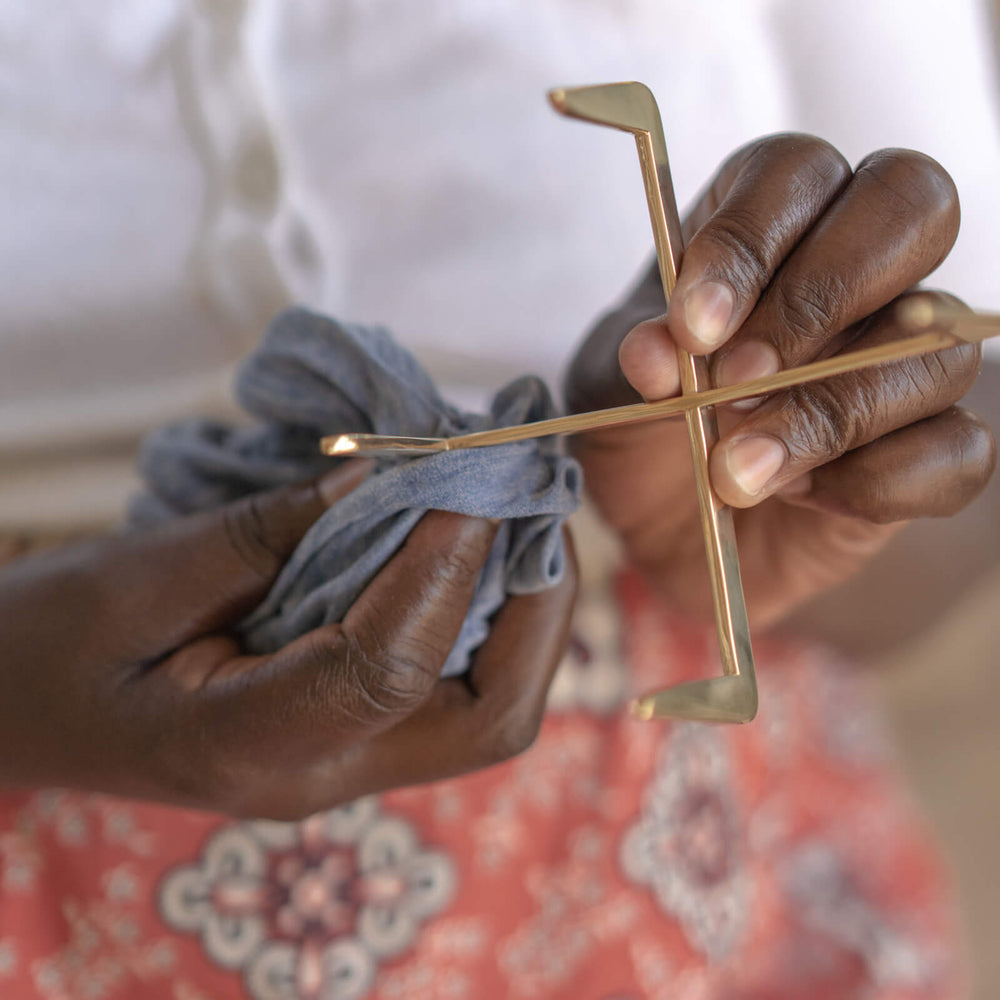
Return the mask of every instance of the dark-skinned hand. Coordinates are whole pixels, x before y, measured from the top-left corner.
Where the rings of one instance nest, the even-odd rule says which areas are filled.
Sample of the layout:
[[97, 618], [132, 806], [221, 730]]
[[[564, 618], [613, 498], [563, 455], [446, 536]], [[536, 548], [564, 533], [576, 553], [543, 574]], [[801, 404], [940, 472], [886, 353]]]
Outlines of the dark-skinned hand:
[[[731, 156], [685, 220], [686, 251], [667, 315], [658, 275], [653, 267], [619, 309], [607, 315], [593, 331], [569, 369], [566, 398], [575, 411], [672, 396], [679, 391], [675, 343], [697, 354], [710, 354], [714, 384], [725, 385], [907, 335], [895, 322], [895, 303], [940, 264], [952, 246], [959, 228], [959, 199], [949, 175], [932, 159], [908, 150], [884, 150], [867, 157], [854, 171], [835, 149], [812, 136], [782, 135], [759, 140]], [[801, 601], [849, 576], [883, 545], [899, 524], [915, 517], [952, 515], [980, 493], [995, 465], [995, 445], [989, 430], [975, 415], [955, 405], [978, 375], [980, 348], [967, 346], [789, 389], [752, 404], [719, 410], [721, 437], [709, 457], [713, 488], [734, 510], [750, 619], [760, 625], [778, 620]], [[674, 606], [703, 618], [710, 614], [710, 595], [684, 421], [661, 421], [586, 434], [572, 439], [591, 494], [608, 522], [620, 535], [630, 558]]]
[[440, 669], [459, 632], [496, 530], [490, 522], [432, 510], [424, 516], [397, 554], [372, 581], [341, 622], [308, 633], [271, 656], [244, 656], [230, 629], [264, 597], [281, 567], [312, 523], [368, 473], [368, 463], [355, 461], [319, 481], [272, 492], [147, 532], [104, 538], [12, 564], [0, 576], [0, 783], [7, 786], [54, 785], [96, 790], [252, 816], [293, 819], [384, 789], [448, 777], [502, 760], [526, 748], [538, 730], [549, 684], [566, 642], [576, 580], [571, 551], [565, 581], [544, 593], [507, 600], [465, 678], [439, 680]]

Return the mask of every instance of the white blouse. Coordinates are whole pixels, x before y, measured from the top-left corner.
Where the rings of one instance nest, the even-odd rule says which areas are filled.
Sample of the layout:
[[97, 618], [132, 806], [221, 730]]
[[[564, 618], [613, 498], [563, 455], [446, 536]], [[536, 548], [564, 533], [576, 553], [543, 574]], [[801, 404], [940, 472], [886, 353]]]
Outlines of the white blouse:
[[559, 119], [545, 102], [545, 90], [555, 85], [641, 78], [659, 96], [679, 201], [686, 204], [729, 151], [764, 132], [792, 129], [823, 134], [854, 160], [878, 146], [911, 146], [934, 155], [952, 172], [962, 193], [965, 219], [959, 245], [933, 281], [980, 305], [1000, 305], [997, 281], [1000, 156], [987, 12], [974, 0], [824, 0], [805, 4], [785, 0], [539, 0], [516, 7], [493, 0], [0, 0], [0, 532], [102, 524], [114, 521], [135, 481], [130, 470], [136, 442], [153, 425], [190, 414], [232, 414], [228, 385], [233, 364], [249, 351], [272, 314], [293, 300], [355, 320], [386, 322], [459, 401], [472, 402], [510, 377], [531, 370], [554, 379], [589, 322], [619, 296], [651, 249], [634, 145], [620, 134]]

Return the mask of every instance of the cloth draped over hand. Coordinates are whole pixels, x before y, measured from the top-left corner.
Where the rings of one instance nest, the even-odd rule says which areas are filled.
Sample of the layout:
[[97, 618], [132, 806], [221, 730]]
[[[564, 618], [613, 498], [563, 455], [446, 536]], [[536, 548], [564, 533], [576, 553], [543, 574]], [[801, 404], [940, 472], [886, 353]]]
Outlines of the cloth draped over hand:
[[[553, 417], [557, 410], [543, 381], [526, 375], [498, 391], [486, 416], [460, 411], [443, 400], [421, 365], [383, 329], [346, 324], [297, 308], [280, 314], [237, 374], [236, 397], [257, 422], [245, 427], [211, 420], [193, 420], [162, 428], [147, 437], [138, 462], [149, 491], [132, 501], [130, 523], [144, 528], [329, 471], [339, 461], [319, 454], [319, 438], [330, 433], [364, 432], [412, 436], [448, 436]], [[339, 621], [429, 508], [503, 520], [457, 641], [443, 669], [443, 677], [462, 673], [507, 595], [535, 593], [559, 582], [565, 566], [560, 522], [577, 507], [582, 483], [579, 465], [561, 453], [558, 439], [546, 438], [507, 445], [434, 454], [406, 460], [383, 460], [361, 486], [329, 508], [304, 537], [262, 604], [238, 628], [245, 649], [258, 653], [271, 652], [311, 629]]]

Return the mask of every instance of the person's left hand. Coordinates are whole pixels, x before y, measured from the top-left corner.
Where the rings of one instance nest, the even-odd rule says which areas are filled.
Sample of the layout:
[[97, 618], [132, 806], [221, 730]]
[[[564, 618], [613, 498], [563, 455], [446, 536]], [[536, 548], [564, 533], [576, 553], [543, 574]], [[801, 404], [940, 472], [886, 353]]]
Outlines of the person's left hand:
[[[891, 149], [870, 155], [853, 173], [841, 155], [826, 143], [808, 136], [781, 135], [754, 142], [727, 161], [685, 223], [687, 250], [666, 316], [660, 280], [654, 267], [623, 304], [597, 325], [570, 368], [566, 390], [570, 408], [578, 411], [671, 396], [679, 390], [675, 343], [697, 354], [710, 354], [714, 383], [722, 386], [907, 335], [895, 322], [895, 302], [943, 261], [958, 232], [959, 202], [951, 178], [936, 162], [918, 153]], [[899, 524], [914, 517], [952, 515], [980, 492], [995, 466], [995, 443], [978, 417], [954, 405], [972, 385], [981, 364], [979, 347], [969, 346], [866, 370], [776, 393], [755, 407], [728, 406], [719, 412], [721, 437], [710, 456], [711, 481], [719, 497], [734, 508], [749, 613], [756, 624], [772, 622], [812, 595], [846, 578], [880, 548]], [[710, 613], [710, 592], [684, 421], [660, 421], [584, 434], [571, 439], [597, 507], [623, 540], [629, 558], [677, 608], [706, 618]]]
[[496, 523], [445, 511], [429, 510], [338, 622], [319, 626], [266, 656], [246, 653], [235, 627], [264, 597], [299, 542], [318, 518], [362, 481], [372, 464], [350, 458], [319, 479], [260, 493], [143, 531], [103, 537], [10, 564], [0, 575], [0, 787], [66, 787], [118, 794], [251, 817], [297, 819], [379, 791], [456, 776], [501, 761], [526, 748], [540, 729], [548, 688], [567, 642], [576, 586], [575, 563], [569, 533], [563, 581], [542, 593], [511, 596], [490, 622], [490, 634], [472, 656], [465, 675], [441, 679], [439, 674], [461, 630], [496, 535]]

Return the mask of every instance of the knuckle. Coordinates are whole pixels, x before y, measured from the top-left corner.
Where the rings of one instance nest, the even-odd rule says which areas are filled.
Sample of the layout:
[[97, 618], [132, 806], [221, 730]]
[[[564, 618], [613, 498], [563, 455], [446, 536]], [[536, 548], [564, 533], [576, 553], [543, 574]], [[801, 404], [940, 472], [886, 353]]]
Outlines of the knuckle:
[[361, 722], [383, 717], [409, 714], [421, 704], [436, 676], [416, 650], [413, 656], [387, 649], [380, 636], [373, 632], [366, 636], [344, 634], [337, 652], [337, 698], [342, 709]]
[[[953, 385], [953, 391], [957, 392], [956, 399], [965, 394], [981, 372], [983, 357], [982, 344], [974, 342], [960, 345], [950, 349], [923, 356], [915, 360], [922, 361], [927, 367], [927, 373], [935, 382]], [[917, 295], [931, 298], [943, 304], [949, 309], [956, 309], [971, 314], [973, 310], [961, 300], [947, 293], [932, 291], [920, 288]], [[900, 300], [904, 301], [910, 296], [903, 296]]]
[[263, 578], [270, 578], [282, 557], [280, 541], [269, 528], [268, 521], [264, 514], [260, 497], [251, 496], [225, 509], [223, 513], [223, 525], [229, 545], [240, 561], [253, 572]]
[[773, 234], [769, 233], [762, 220], [748, 210], [733, 206], [720, 209], [702, 232], [702, 238], [709, 241], [714, 259], [728, 262], [725, 271], [727, 279], [742, 293], [756, 292], [767, 284], [777, 264], [777, 247]]
[[[768, 283], [805, 223], [851, 175], [850, 165], [832, 145], [816, 137], [793, 133], [782, 133], [755, 141], [734, 154], [740, 170], [727, 197], [695, 237], [707, 245], [710, 255], [734, 287], [745, 295], [758, 294]], [[760, 184], [780, 187], [782, 209], [778, 211], [761, 211]]]
[[[889, 417], [892, 409], [909, 415], [907, 421], [928, 416], [954, 403], [964, 395], [976, 380], [981, 364], [981, 351], [978, 345], [966, 345], [944, 351], [912, 358], [895, 364], [886, 371], [880, 402]], [[896, 401], [895, 407], [890, 406], [892, 399]]]
[[989, 480], [996, 463], [996, 443], [990, 430], [979, 417], [959, 407], [952, 407], [934, 418], [902, 429], [905, 460], [887, 458], [893, 451], [893, 435], [883, 440], [885, 447], [862, 448], [847, 459], [849, 489], [843, 489], [844, 473], [838, 480], [838, 495], [843, 512], [877, 526], [920, 517], [949, 517], [959, 512], [981, 493]]
[[957, 347], [942, 354], [938, 359], [944, 379], [953, 386], [959, 397], [969, 390], [981, 372], [983, 357], [981, 344], [970, 344]]
[[819, 460], [824, 462], [842, 455], [862, 436], [860, 425], [863, 419], [862, 414], [872, 412], [875, 401], [861, 398], [861, 406], [845, 406], [837, 391], [826, 384], [817, 383], [794, 387], [785, 413], [789, 416], [789, 430], [785, 439], [793, 461], [812, 464]]
[[834, 272], [823, 274], [811, 274], [799, 275], [794, 280], [779, 282], [776, 291], [776, 308], [779, 332], [794, 342], [790, 346], [794, 348], [797, 342], [814, 343], [829, 334], [839, 332], [840, 320], [839, 303], [850, 300], [849, 290]]
[[957, 231], [960, 214], [959, 196], [954, 182], [946, 170], [934, 159], [924, 154], [908, 149], [883, 149], [867, 156], [859, 166], [857, 174], [871, 179], [879, 188], [882, 195], [882, 213], [899, 218], [908, 218], [915, 214], [924, 217], [927, 221], [941, 225], [953, 238]]

